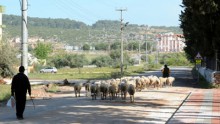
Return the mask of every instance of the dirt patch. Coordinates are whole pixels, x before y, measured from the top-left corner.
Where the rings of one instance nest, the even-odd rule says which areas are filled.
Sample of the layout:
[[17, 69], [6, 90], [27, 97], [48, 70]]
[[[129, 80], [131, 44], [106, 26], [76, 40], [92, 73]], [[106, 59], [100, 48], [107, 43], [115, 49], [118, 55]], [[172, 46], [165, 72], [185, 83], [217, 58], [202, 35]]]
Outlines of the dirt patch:
[[47, 99], [55, 97], [59, 97], [62, 94], [69, 94], [74, 92], [74, 88], [70, 86], [57, 86], [58, 89], [57, 92], [48, 92], [51, 87], [54, 87], [51, 85], [38, 85], [40, 86], [36, 86], [32, 87], [32, 93], [31, 97], [33, 98], [42, 99], [40, 98]]
[[6, 84], [7, 82], [2, 79], [0, 79], [0, 84]]

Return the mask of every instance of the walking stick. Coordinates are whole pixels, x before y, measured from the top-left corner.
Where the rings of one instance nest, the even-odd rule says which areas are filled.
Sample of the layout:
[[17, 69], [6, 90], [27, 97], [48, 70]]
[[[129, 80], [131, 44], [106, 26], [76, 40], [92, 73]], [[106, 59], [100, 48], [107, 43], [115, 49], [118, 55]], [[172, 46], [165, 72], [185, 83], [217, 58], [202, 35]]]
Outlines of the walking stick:
[[34, 107], [35, 110], [35, 105], [33, 100], [30, 95], [29, 95]]

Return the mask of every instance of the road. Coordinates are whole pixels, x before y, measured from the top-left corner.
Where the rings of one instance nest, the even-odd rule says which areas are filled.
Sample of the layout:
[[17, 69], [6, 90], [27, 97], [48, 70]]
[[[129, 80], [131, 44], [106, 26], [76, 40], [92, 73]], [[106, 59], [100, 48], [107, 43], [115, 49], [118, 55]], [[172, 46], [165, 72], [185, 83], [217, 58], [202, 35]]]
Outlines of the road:
[[[153, 88], [147, 89], [143, 91], [135, 93], [135, 103], [130, 103], [128, 99], [125, 101], [118, 98], [118, 99], [110, 101], [111, 100], [100, 100], [100, 97], [96, 100], [92, 100], [91, 97], [86, 97], [85, 94], [84, 87], [83, 90], [82, 97], [75, 98], [73, 92], [67, 92], [61, 95], [59, 95], [50, 99], [34, 99], [35, 106], [35, 110], [31, 101], [27, 101], [26, 109], [24, 115], [25, 120], [17, 120], [15, 115], [15, 111], [10, 108], [6, 107], [0, 107], [0, 124], [12, 124], [16, 123], [29, 124], [51, 124], [49, 123], [60, 124], [78, 123], [87, 124], [140, 124], [144, 123], [155, 124], [163, 124], [167, 122], [172, 116], [187, 97], [193, 89], [192, 86], [193, 80], [189, 68], [171, 68], [172, 73], [171, 76], [175, 76], [176, 80], [172, 88], [161, 88], [158, 90]], [[161, 72], [159, 71], [147, 72], [140, 75], [155, 75], [160, 76]]]

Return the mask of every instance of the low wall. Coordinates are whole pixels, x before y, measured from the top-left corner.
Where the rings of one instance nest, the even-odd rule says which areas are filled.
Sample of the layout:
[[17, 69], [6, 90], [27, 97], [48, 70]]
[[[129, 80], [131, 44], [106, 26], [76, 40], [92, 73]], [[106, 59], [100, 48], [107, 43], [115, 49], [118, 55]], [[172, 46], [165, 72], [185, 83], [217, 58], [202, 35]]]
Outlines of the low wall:
[[220, 75], [219, 77], [220, 73], [220, 71], [216, 71], [212, 70], [202, 67], [200, 67], [198, 71], [199, 71], [199, 72], [206, 80], [207, 81], [210, 83], [218, 83], [220, 79]]

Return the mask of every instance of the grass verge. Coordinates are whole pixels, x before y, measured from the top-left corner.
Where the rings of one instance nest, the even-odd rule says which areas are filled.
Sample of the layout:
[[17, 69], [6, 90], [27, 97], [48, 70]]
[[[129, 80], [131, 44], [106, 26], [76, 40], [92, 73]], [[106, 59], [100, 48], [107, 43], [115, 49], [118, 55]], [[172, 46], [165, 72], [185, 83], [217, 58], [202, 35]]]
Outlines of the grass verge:
[[[120, 68], [114, 68], [104, 67], [102, 68], [81, 68], [79, 74], [79, 70], [76, 68], [63, 68], [59, 69], [57, 73], [53, 74], [54, 73], [31, 73], [28, 75], [30, 79], [34, 79], [49, 80], [55, 80], [72, 79], [105, 79], [112, 78], [111, 75], [112, 73], [116, 72], [120, 72]], [[129, 66], [128, 68], [123, 71], [129, 72], [126, 74], [130, 74], [134, 75], [136, 74], [144, 71], [143, 66]]]
[[5, 101], [9, 99], [11, 95], [11, 88], [10, 90], [11, 86], [12, 85], [0, 85], [0, 102], [1, 102]]

